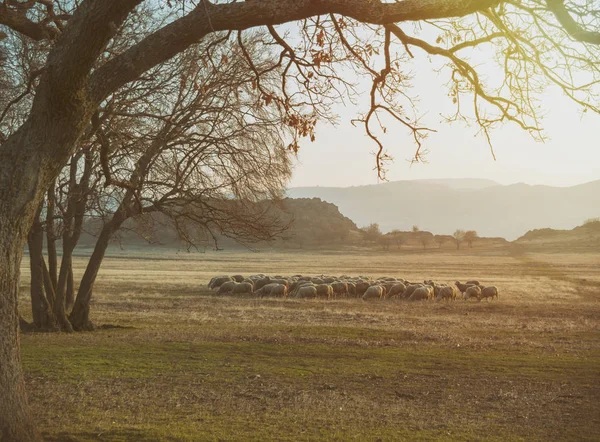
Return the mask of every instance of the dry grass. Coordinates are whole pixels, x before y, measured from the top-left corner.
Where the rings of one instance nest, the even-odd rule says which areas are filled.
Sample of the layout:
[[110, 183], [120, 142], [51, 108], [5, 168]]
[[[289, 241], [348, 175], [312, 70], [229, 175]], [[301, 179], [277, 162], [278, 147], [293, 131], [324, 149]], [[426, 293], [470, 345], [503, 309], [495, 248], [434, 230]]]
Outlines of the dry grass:
[[[271, 253], [153, 254], [116, 254], [105, 262], [95, 294], [93, 313], [94, 322], [133, 327], [78, 334], [39, 334], [23, 336], [23, 358], [32, 404], [48, 440], [154, 441], [167, 440], [596, 440], [600, 431], [600, 354], [599, 347], [600, 254], [505, 255], [497, 251], [465, 252], [424, 254]], [[441, 281], [475, 278], [500, 287], [499, 302], [424, 303], [262, 299], [217, 297], [204, 288], [213, 274], [245, 274], [260, 272], [279, 273], [395, 275], [417, 280], [432, 278]], [[83, 271], [84, 259], [76, 261], [76, 276]], [[27, 286], [23, 290], [23, 311], [26, 315]]]

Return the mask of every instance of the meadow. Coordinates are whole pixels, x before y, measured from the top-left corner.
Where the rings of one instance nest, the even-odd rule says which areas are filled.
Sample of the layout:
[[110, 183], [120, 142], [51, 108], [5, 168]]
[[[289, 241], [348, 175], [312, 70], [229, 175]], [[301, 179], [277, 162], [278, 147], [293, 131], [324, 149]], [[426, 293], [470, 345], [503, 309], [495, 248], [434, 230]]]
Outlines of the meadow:
[[[496, 441], [599, 440], [600, 424], [600, 253], [513, 253], [509, 249], [475, 250], [456, 251], [233, 253], [113, 252], [104, 263], [94, 294], [91, 318], [101, 328], [91, 333], [22, 335], [22, 357], [31, 405], [47, 441], [345, 440], [370, 441], [407, 440], [483, 440]], [[205, 287], [211, 276], [222, 274], [259, 274], [313, 274], [399, 276], [412, 280], [434, 279], [442, 283], [475, 278], [500, 288], [499, 301], [415, 302], [347, 299], [329, 300], [261, 299], [242, 297], [219, 297]], [[29, 319], [27, 259], [23, 260], [21, 313]], [[82, 273], [85, 259], [76, 258], [75, 278]]]

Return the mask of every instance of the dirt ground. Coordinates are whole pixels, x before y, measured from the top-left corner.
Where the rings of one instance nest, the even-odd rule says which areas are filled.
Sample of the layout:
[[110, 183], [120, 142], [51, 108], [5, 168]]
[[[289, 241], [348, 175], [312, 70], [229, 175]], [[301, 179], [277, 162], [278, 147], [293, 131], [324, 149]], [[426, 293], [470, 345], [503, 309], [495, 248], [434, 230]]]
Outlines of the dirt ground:
[[[97, 325], [108, 324], [122, 326], [75, 334], [29, 334], [22, 336], [22, 350], [31, 404], [46, 438], [53, 441], [342, 440], [374, 441], [403, 440], [520, 440], [524, 441], [600, 440], [600, 254], [539, 254], [467, 251], [436, 253], [250, 253], [114, 253], [105, 261], [94, 295], [92, 318]], [[244, 297], [219, 297], [205, 287], [211, 275], [259, 272], [274, 274], [338, 274], [404, 277], [413, 280], [433, 279], [443, 283], [476, 278], [500, 289], [498, 302], [416, 302], [396, 301], [259, 299]], [[29, 318], [27, 263], [24, 259], [21, 312]], [[76, 280], [86, 261], [80, 257], [75, 263]]]

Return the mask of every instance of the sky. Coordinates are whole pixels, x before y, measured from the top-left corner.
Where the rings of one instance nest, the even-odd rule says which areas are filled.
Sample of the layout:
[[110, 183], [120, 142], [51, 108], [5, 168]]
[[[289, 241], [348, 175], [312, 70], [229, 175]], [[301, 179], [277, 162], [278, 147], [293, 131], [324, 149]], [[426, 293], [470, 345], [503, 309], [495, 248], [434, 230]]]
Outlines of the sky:
[[[439, 114], [452, 109], [445, 85], [448, 76], [435, 72], [436, 62], [418, 55], [411, 69], [415, 77], [412, 92], [419, 97], [419, 108], [429, 126], [437, 130], [423, 143], [428, 152], [425, 164], [409, 164], [416, 148], [409, 135], [397, 125], [389, 125], [385, 146], [395, 160], [388, 168], [387, 177], [388, 181], [422, 179], [459, 178], [487, 178], [503, 184], [524, 183], [533, 185], [570, 186], [600, 179], [600, 115], [583, 114], [578, 106], [563, 95], [561, 91], [550, 89], [540, 96], [540, 106], [545, 117], [541, 123], [549, 140], [543, 143], [537, 142], [528, 134], [513, 124], [508, 123], [492, 132], [492, 141], [496, 157], [494, 161], [485, 137], [476, 135], [476, 127], [467, 127], [462, 123], [447, 124]], [[339, 124], [335, 126], [324, 124], [317, 126], [316, 141], [303, 143], [296, 159], [294, 172], [289, 187], [320, 186], [345, 187], [378, 183], [374, 155], [375, 145], [366, 135], [363, 127], [353, 127], [349, 121], [366, 107], [337, 105], [333, 111], [339, 115]], [[368, 91], [368, 83], [361, 83], [361, 89]]]

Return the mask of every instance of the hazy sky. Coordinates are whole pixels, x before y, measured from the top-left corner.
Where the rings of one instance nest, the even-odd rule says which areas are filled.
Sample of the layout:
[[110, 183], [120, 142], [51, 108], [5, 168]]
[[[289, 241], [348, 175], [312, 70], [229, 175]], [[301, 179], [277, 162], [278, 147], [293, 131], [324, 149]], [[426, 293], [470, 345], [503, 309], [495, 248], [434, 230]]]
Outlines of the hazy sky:
[[[417, 56], [412, 72], [415, 76], [413, 92], [420, 98], [419, 108], [425, 113], [424, 121], [437, 130], [425, 142], [428, 163], [410, 165], [409, 161], [415, 149], [410, 136], [397, 125], [390, 125], [385, 146], [396, 161], [389, 166], [388, 180], [434, 178], [489, 178], [503, 184], [522, 182], [529, 184], [545, 184], [555, 186], [568, 186], [600, 179], [600, 116], [589, 113], [583, 114], [579, 108], [557, 90], [549, 90], [542, 97], [540, 104], [545, 117], [542, 123], [549, 140], [544, 143], [535, 142], [531, 136], [511, 123], [495, 130], [492, 135], [497, 161], [493, 160], [484, 136], [475, 136], [477, 128], [458, 123], [450, 125], [442, 121], [441, 113], [452, 109], [445, 85], [448, 77], [434, 73], [435, 62], [431, 63], [426, 56]], [[366, 135], [363, 127], [353, 127], [350, 122], [360, 108], [340, 105], [334, 109], [340, 117], [340, 123], [337, 127], [321, 124], [317, 129], [317, 139], [314, 143], [304, 142], [298, 156], [290, 187], [307, 186], [348, 186], [378, 183], [373, 153], [375, 145]]]

